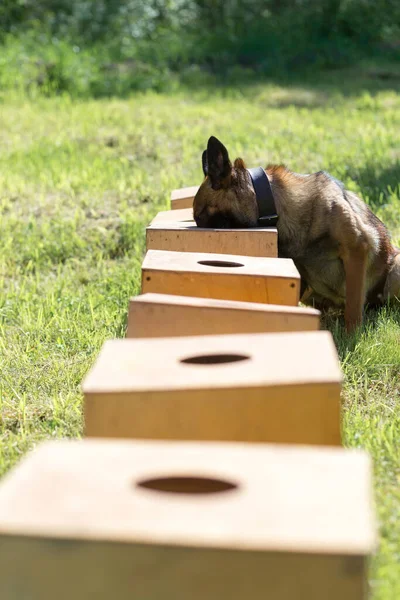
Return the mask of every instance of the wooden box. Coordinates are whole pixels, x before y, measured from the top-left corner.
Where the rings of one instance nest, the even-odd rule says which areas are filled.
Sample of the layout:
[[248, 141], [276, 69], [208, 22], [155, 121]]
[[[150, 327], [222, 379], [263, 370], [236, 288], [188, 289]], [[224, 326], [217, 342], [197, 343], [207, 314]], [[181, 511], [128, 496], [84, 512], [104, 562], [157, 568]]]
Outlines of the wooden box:
[[127, 337], [131, 338], [152, 337], [174, 337], [195, 335], [245, 333], [301, 331], [318, 330], [320, 325], [320, 312], [311, 308], [306, 308], [212, 299], [148, 293], [130, 299], [127, 332]]
[[85, 435], [91, 437], [261, 442], [337, 445], [341, 444], [340, 423], [340, 407], [341, 375], [336, 349], [329, 331], [162, 338], [109, 340], [104, 345], [96, 362], [83, 382], [84, 399]]
[[294, 306], [298, 304], [300, 287], [300, 275], [291, 259], [264, 258], [217, 254], [148, 250], [142, 265], [142, 293], [150, 292], [188, 296], [289, 305]]
[[366, 573], [368, 555], [375, 549], [375, 529], [371, 497], [371, 466], [364, 452], [352, 450], [259, 445], [150, 442], [116, 442], [93, 440], [79, 441], [47, 442], [25, 459], [0, 485], [0, 597], [4, 600], [111, 600], [222, 600], [365, 600], [367, 596]]
[[146, 228], [146, 248], [150, 249], [183, 252], [203, 252], [235, 255], [239, 253], [244, 256], [267, 257], [277, 257], [277, 246], [278, 234], [276, 228], [215, 229], [209, 228], [199, 228], [194, 221], [177, 221], [175, 222], [157, 222]]
[[173, 190], [171, 193], [171, 209], [173, 210], [177, 209], [190, 208], [193, 206], [193, 201], [196, 194], [200, 186], [192, 186]]
[[193, 217], [193, 208], [186, 208], [182, 209], [162, 211], [158, 212], [149, 225], [154, 225], [159, 223], [178, 222], [185, 222], [195, 224]]

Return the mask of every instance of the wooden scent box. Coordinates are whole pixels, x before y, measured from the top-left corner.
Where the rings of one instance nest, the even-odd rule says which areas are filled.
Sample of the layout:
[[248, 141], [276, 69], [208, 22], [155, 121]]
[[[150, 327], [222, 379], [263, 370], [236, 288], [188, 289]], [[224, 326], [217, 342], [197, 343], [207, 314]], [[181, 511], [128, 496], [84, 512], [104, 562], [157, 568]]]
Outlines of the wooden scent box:
[[193, 201], [196, 194], [200, 186], [192, 186], [173, 190], [171, 193], [171, 208], [172, 210], [184, 208], [191, 208], [193, 205]]
[[162, 211], [158, 212], [149, 225], [156, 225], [154, 224], [173, 222], [185, 222], [195, 224], [193, 217], [193, 208], [186, 208], [182, 209]]
[[375, 529], [371, 497], [371, 469], [369, 459], [363, 452], [354, 450], [239, 444], [85, 441], [46, 442], [23, 460], [0, 485], [0, 597], [5, 600], [89, 600], [144, 600], [222, 600], [339, 600], [367, 600], [366, 570], [368, 557], [375, 549]]
[[340, 408], [341, 374], [336, 350], [331, 334], [324, 331], [306, 332], [137, 339], [110, 340], [105, 343], [96, 362], [83, 382], [84, 399], [85, 435], [91, 437], [296, 443], [322, 445], [337, 445], [341, 444], [340, 423]]
[[147, 293], [130, 299], [127, 332], [127, 338], [160, 337], [175, 337], [195, 335], [208, 335], [244, 333], [303, 331], [318, 330], [320, 325], [320, 312], [312, 308], [308, 308], [240, 302], [183, 296]]
[[142, 265], [142, 293], [148, 292], [255, 302], [296, 306], [299, 300], [300, 276], [292, 259], [265, 258], [219, 254], [148, 250]]
[[174, 222], [156, 222], [146, 228], [146, 249], [186, 252], [201, 252], [225, 254], [236, 254], [259, 257], [277, 257], [278, 252], [277, 248], [278, 234], [276, 228], [215, 229], [198, 227], [194, 221], [178, 221]]

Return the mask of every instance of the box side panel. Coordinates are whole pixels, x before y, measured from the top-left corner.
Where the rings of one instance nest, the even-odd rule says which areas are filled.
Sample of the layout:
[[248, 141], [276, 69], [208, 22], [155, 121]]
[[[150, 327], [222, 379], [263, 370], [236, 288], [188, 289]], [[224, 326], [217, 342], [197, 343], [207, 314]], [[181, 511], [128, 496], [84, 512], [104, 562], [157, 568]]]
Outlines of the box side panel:
[[243, 272], [241, 274], [192, 272], [178, 272], [163, 270], [149, 270], [142, 268], [142, 293], [153, 292], [153, 293], [174, 294], [207, 298], [215, 298], [272, 304], [295, 306], [299, 303], [299, 280], [291, 277], [256, 276], [248, 275]]
[[92, 597], [98, 600], [164, 600], [168, 598], [176, 600], [220, 600], [225, 597], [234, 600], [264, 600], [268, 598], [275, 600], [366, 600], [366, 561], [364, 557], [328, 556], [225, 550], [213, 550], [97, 542], [63, 541], [1, 537], [0, 542], [0, 597], [5, 600], [87, 600]]
[[182, 229], [178, 231], [165, 229], [150, 229], [146, 230], [146, 239], [147, 249], [187, 252], [206, 252], [232, 255], [238, 252], [243, 256], [264, 257], [277, 257], [277, 231], [256, 232], [251, 230], [238, 233], [234, 231], [190, 230]]
[[193, 207], [194, 194], [193, 194], [188, 197], [186, 197], [171, 199], [171, 210], [184, 209]]
[[85, 435], [89, 437], [183, 440], [262, 442], [335, 446], [341, 444], [340, 417], [340, 385], [332, 383], [325, 384], [295, 385], [279, 387], [189, 390], [167, 390], [162, 392], [100, 393], [86, 393], [84, 402]]
[[169, 337], [199, 335], [271, 332], [306, 331], [315, 331], [319, 329], [320, 321], [318, 314], [308, 314], [294, 309], [291, 313], [275, 311], [269, 312], [239, 310], [227, 308], [205, 307], [168, 304], [161, 304], [135, 301], [130, 303], [128, 320], [127, 337]]

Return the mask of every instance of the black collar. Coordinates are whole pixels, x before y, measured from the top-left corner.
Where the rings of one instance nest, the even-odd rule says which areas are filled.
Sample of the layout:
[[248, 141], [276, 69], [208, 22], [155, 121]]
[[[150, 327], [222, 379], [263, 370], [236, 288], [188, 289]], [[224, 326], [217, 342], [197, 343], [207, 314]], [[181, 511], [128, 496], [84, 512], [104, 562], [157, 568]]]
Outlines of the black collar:
[[275, 203], [269, 179], [265, 171], [262, 167], [255, 167], [257, 168], [247, 169], [250, 175], [256, 195], [259, 213], [258, 225], [263, 227], [276, 226], [278, 219]]

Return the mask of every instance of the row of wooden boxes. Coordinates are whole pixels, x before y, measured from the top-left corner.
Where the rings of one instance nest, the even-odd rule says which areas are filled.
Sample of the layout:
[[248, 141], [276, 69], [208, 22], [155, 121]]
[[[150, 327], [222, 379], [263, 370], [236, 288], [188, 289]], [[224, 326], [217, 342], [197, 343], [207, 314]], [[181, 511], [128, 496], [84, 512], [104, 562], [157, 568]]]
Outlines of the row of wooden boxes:
[[196, 227], [189, 207], [195, 190], [174, 192], [172, 211], [160, 212], [147, 229], [147, 251], [142, 267], [142, 293], [130, 302], [126, 339], [107, 341], [84, 382], [85, 440], [48, 442], [40, 446], [6, 477], [0, 488], [0, 597], [5, 600], [89, 599], [186, 600], [322, 600], [359, 600], [367, 598], [367, 563], [375, 544], [370, 459], [361, 451], [344, 449], [341, 444], [340, 417], [341, 374], [332, 335], [319, 329], [319, 311], [298, 307], [300, 279], [292, 260], [277, 259], [277, 229], [233, 230], [203, 230]]

